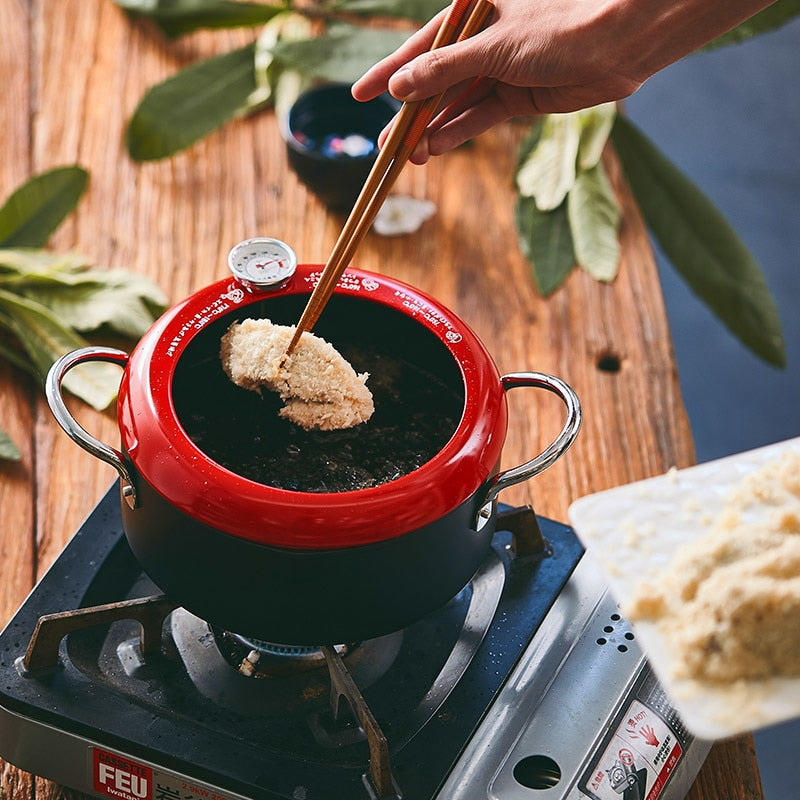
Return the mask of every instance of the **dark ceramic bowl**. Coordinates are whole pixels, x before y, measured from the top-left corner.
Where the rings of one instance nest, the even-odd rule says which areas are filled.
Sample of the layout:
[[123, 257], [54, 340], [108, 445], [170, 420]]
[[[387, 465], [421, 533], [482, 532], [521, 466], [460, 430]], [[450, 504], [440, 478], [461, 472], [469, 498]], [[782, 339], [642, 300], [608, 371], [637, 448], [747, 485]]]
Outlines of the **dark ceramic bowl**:
[[369, 173], [378, 152], [377, 141], [378, 135], [398, 110], [399, 103], [386, 94], [364, 103], [354, 100], [348, 84], [326, 84], [308, 90], [297, 99], [288, 112], [284, 133], [289, 163], [301, 181], [333, 211], [345, 213], [351, 209]]

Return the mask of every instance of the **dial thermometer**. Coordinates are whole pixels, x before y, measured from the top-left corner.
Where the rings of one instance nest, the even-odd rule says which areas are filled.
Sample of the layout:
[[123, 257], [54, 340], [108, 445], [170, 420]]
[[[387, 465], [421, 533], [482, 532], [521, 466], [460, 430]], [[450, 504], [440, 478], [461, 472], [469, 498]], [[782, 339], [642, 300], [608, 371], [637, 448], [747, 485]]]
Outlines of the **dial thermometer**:
[[293, 274], [297, 265], [296, 253], [286, 243], [271, 238], [257, 237], [242, 241], [233, 247], [228, 256], [228, 265], [234, 276], [249, 288], [264, 289], [281, 284]]

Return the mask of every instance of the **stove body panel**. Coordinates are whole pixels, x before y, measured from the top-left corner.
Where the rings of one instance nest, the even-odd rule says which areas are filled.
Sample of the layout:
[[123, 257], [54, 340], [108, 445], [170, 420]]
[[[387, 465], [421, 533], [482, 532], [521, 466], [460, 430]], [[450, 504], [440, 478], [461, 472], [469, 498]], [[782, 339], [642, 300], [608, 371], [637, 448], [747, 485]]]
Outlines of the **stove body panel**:
[[[137, 624], [123, 620], [70, 633], [61, 643], [58, 667], [27, 676], [18, 664], [40, 615], [158, 593], [134, 560], [121, 530], [118, 490], [110, 489], [0, 636], [0, 755], [24, 769], [86, 793], [123, 800], [374, 800], [369, 779], [369, 748], [357, 730], [338, 730], [328, 707], [329, 682], [326, 670], [256, 688], [260, 698], [249, 707], [248, 688], [242, 688], [244, 700], [227, 706], [224, 697], [201, 692], [186, 666], [171, 625], [165, 624], [161, 652], [144, 657], [137, 650]], [[469, 657], [454, 684], [435, 693], [440, 671], [474, 602], [489, 602], [469, 586], [444, 608], [392, 638], [392, 661], [361, 681], [364, 698], [386, 734], [397, 792], [407, 800], [498, 798], [508, 800], [529, 796], [530, 783], [553, 778], [526, 775], [518, 765], [551, 757], [561, 773], [557, 781], [536, 796], [548, 800], [592, 797], [588, 783], [617, 741], [611, 737], [614, 720], [625, 713], [650, 672], [622, 620], [606, 648], [596, 645], [596, 626], [617, 612], [569, 527], [538, 518], [549, 551], [542, 556], [515, 557], [509, 532], [496, 533], [492, 549], [504, 581], [487, 631], [470, 633]], [[708, 747], [688, 740], [677, 766], [693, 780]], [[199, 622], [198, 642], [213, 634]], [[676, 777], [665, 786], [679, 786]]]

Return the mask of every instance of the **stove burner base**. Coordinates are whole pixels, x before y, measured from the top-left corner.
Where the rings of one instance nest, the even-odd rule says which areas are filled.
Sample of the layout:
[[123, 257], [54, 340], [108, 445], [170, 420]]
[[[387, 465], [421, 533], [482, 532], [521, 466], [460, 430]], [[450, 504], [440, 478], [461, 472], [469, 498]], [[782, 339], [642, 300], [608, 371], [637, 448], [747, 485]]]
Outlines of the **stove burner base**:
[[[358, 687], [386, 737], [393, 778], [383, 784], [405, 800], [530, 799], [530, 789], [547, 789], [541, 800], [618, 800], [611, 780], [664, 782], [655, 799], [683, 798], [709, 747], [689, 738], [655, 682], [633, 639], [569, 527], [538, 517], [547, 551], [519, 557], [521, 532], [500, 531], [494, 536], [492, 557], [503, 578], [497, 599], [470, 585], [447, 606], [375, 647], [377, 661]], [[125, 800], [377, 800], [370, 778], [370, 751], [360, 726], [339, 724], [330, 713], [330, 679], [325, 666], [285, 678], [247, 679], [226, 663], [233, 676], [246, 684], [275, 684], [255, 706], [246, 690], [232, 703], [225, 682], [208, 694], [186, 663], [186, 637], [193, 638], [192, 647], [215, 646], [211, 630], [179, 608], [164, 627], [160, 651], [142, 653], [135, 621], [118, 621], [71, 632], [58, 644], [56, 668], [19, 670], [17, 666], [40, 616], [159, 594], [133, 558], [121, 529], [118, 489], [112, 486], [0, 636], [0, 754], [16, 766], [82, 792]], [[668, 772], [640, 756], [617, 764], [628, 716], [641, 713], [673, 742]], [[458, 636], [460, 630], [487, 604], [494, 612], [488, 629]], [[458, 669], [458, 679], [441, 688], [442, 666]], [[614, 614], [613, 634], [597, 631]]]

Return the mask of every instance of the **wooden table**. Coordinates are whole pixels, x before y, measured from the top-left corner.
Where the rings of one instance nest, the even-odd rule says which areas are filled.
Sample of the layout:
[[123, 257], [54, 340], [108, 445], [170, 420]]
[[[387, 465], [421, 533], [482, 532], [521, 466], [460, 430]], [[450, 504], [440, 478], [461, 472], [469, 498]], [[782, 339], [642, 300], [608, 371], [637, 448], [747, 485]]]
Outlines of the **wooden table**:
[[[197, 57], [241, 45], [254, 34], [241, 31], [199, 34], [169, 45], [147, 26], [132, 24], [110, 0], [2, 0], [0, 13], [4, 44], [0, 50], [2, 158], [0, 162], [0, 190], [3, 198], [34, 173], [77, 162], [91, 172], [91, 185], [77, 210], [50, 240], [52, 249], [80, 251], [101, 266], [128, 268], [154, 278], [174, 302], [226, 274], [225, 258], [232, 244], [253, 235], [271, 235], [293, 244], [303, 262], [324, 262], [344, 220], [327, 213], [289, 172], [272, 112], [234, 122], [185, 153], [163, 162], [135, 165], [122, 146], [125, 123], [146, 89]], [[531, 369], [550, 372], [570, 382], [583, 401], [585, 422], [577, 443], [562, 461], [534, 481], [503, 493], [505, 503], [533, 503], [539, 513], [564, 521], [569, 503], [581, 495], [693, 464], [693, 444], [681, 397], [655, 264], [641, 219], [612, 159], [609, 163], [624, 210], [622, 271], [613, 286], [601, 285], [578, 271], [548, 301], [540, 299], [515, 240], [511, 179], [521, 127], [506, 124], [457, 152], [404, 172], [397, 191], [434, 201], [438, 213], [416, 234], [388, 241], [370, 233], [357, 258], [357, 265], [403, 279], [429, 292], [464, 318], [487, 344], [502, 372]], [[37, 386], [6, 364], [0, 363], [0, 422], [22, 450], [22, 463], [0, 465], [0, 625], [7, 621], [114, 479], [114, 471], [75, 446], [57, 427]], [[751, 736], [716, 744], [690, 795], [695, 800], [756, 800], [762, 796]], [[546, 392], [511, 393], [511, 425], [504, 457], [506, 467], [520, 463], [543, 448], [561, 426], [562, 406]], [[0, 795], [9, 800], [75, 794], [0, 763]], [[71, 399], [72, 414], [99, 438], [114, 444], [118, 440], [113, 412], [100, 414]]]

